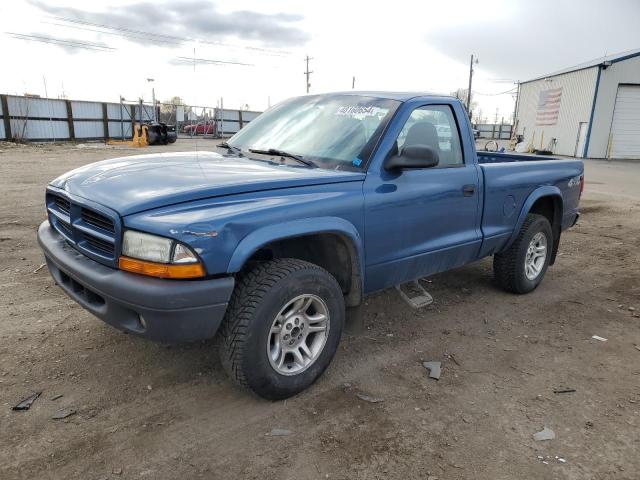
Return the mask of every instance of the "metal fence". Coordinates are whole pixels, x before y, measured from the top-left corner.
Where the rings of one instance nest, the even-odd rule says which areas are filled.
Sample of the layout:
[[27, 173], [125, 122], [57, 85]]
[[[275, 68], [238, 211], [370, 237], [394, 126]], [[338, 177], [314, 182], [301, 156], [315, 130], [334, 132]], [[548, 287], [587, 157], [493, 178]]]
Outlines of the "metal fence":
[[125, 139], [132, 138], [133, 124], [152, 121], [157, 117], [159, 121], [175, 126], [181, 136], [198, 136], [216, 138], [233, 135], [262, 112], [247, 111], [183, 105], [157, 104], [154, 116], [154, 105], [142, 102], [132, 103], [95, 102], [6, 95], [0, 95], [0, 140], [35, 141], [92, 140]]
[[479, 132], [479, 137], [485, 139], [498, 139], [507, 140], [511, 138], [512, 130], [512, 124], [476, 124], [475, 127]]

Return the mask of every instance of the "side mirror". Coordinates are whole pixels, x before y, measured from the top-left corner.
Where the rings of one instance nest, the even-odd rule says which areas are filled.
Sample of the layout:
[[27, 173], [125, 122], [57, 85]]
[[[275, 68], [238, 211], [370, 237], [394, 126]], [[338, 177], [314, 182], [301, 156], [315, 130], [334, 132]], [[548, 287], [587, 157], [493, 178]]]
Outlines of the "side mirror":
[[437, 166], [439, 163], [439, 156], [437, 151], [430, 146], [419, 144], [408, 146], [402, 149], [401, 153], [390, 157], [386, 161], [384, 167], [386, 170], [407, 169], [428, 168]]

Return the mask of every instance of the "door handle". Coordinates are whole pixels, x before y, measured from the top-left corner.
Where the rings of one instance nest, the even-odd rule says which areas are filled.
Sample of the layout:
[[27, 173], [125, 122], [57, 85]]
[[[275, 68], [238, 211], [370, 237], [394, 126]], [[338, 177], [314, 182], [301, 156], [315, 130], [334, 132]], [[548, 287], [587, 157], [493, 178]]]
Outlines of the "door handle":
[[471, 184], [467, 185], [464, 185], [463, 188], [463, 195], [466, 197], [470, 197], [474, 195], [475, 191], [475, 185]]

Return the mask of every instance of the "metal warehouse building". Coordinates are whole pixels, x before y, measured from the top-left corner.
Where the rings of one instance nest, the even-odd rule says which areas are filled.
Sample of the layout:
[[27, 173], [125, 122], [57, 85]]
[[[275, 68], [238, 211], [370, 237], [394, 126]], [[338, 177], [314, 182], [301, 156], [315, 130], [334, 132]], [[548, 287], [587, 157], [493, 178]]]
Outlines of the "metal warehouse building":
[[593, 158], [629, 158], [640, 159], [640, 49], [604, 57], [521, 83], [520, 92], [517, 108], [517, 134], [523, 135], [525, 143], [538, 150], [550, 150], [559, 155]]

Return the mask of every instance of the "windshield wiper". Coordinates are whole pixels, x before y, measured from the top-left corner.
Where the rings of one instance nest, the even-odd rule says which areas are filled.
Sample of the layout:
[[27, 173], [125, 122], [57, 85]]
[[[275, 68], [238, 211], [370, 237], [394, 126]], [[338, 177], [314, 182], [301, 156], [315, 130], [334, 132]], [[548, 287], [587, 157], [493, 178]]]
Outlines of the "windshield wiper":
[[216, 146], [220, 147], [225, 148], [232, 152], [236, 152], [240, 155], [238, 156], [243, 156], [241, 148], [234, 146], [231, 145], [226, 142], [221, 143]]
[[318, 167], [315, 163], [310, 160], [305, 159], [301, 156], [282, 150], [270, 148], [268, 149], [249, 149], [249, 152], [260, 154], [277, 156], [291, 158], [309, 167]]

